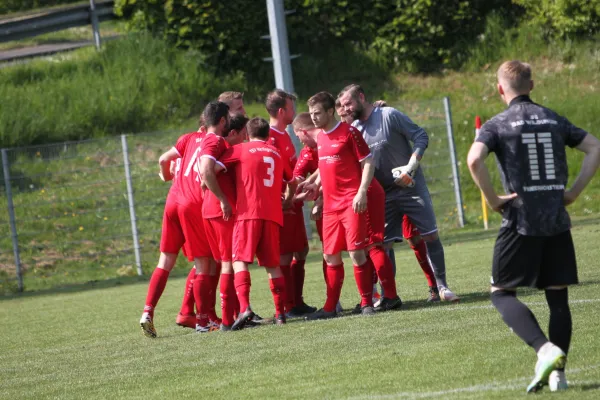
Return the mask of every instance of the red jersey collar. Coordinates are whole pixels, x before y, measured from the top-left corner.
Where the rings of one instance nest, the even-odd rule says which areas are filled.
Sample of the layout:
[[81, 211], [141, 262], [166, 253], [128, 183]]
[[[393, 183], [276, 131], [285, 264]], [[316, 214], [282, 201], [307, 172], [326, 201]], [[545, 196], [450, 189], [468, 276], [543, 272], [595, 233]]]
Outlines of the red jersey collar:
[[329, 134], [339, 127], [339, 126], [341, 123], [341, 121], [337, 121], [339, 122], [329, 131], [327, 131], [323, 130], [323, 131], [325, 134]]

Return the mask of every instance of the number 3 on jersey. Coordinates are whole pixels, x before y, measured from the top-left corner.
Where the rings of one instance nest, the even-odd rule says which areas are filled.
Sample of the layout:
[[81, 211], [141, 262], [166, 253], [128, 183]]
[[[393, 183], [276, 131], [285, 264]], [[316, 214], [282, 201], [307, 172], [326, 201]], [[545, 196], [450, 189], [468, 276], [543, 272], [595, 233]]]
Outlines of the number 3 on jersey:
[[263, 159], [264, 163], [269, 165], [267, 169], [267, 174], [269, 178], [267, 179], [263, 179], [264, 185], [267, 187], [272, 187], [272, 186], [274, 182], [274, 168], [275, 164], [273, 158], [268, 156], [263, 156]]

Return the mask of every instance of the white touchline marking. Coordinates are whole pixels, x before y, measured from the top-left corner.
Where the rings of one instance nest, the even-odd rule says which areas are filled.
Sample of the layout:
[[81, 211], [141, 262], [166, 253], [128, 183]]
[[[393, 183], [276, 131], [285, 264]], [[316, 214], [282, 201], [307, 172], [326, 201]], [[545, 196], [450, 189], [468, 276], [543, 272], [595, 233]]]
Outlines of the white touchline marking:
[[[432, 392], [400, 392], [392, 394], [380, 395], [368, 395], [353, 397], [349, 400], [371, 399], [375, 400], [394, 399], [417, 399], [442, 396], [460, 393], [473, 393], [493, 391], [516, 390], [525, 390], [525, 384], [531, 380], [531, 378], [520, 378], [502, 382], [494, 382], [466, 387]], [[573, 381], [568, 378], [569, 376], [595, 369], [600, 368], [600, 364], [579, 368], [567, 369], [567, 375], [568, 383], [574, 385], [597, 384], [600, 382], [580, 381]]]
[[[448, 311], [459, 311], [463, 310], [484, 309], [492, 309], [494, 305], [488, 304], [487, 305], [471, 306], [463, 306], [459, 305], [453, 306], [446, 306], [438, 307], [434, 306], [425, 308], [413, 309], [408, 309], [404, 312], [425, 312]], [[600, 302], [600, 299], [580, 299], [576, 300], [570, 300], [569, 303], [570, 305], [587, 303], [595, 303]], [[545, 306], [548, 304], [544, 302], [525, 302], [526, 305], [531, 306]]]

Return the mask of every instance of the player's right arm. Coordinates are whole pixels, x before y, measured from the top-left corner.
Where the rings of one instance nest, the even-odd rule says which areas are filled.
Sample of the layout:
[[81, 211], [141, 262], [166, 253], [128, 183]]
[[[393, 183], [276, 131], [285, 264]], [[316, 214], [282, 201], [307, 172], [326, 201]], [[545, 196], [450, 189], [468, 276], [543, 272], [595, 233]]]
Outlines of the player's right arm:
[[217, 165], [217, 161], [214, 158], [205, 156], [200, 158], [200, 172], [202, 181], [206, 186], [215, 196], [219, 200], [223, 214], [223, 218], [226, 222], [231, 216], [232, 212], [232, 208], [227, 198], [221, 188], [217, 180], [215, 169], [215, 165]]
[[585, 155], [580, 172], [570, 189], [566, 191], [565, 190], [564, 199], [565, 206], [574, 202], [589, 183], [593, 177], [600, 165], [600, 140], [588, 133], [579, 144], [575, 148], [585, 154]]
[[160, 170], [159, 174], [160, 178], [164, 181], [169, 181], [173, 179], [173, 174], [171, 171], [171, 162], [175, 160], [181, 156], [178, 151], [174, 146], [170, 149], [159, 157], [159, 164]]
[[409, 141], [413, 143], [413, 151], [410, 160], [406, 165], [397, 167], [391, 171], [399, 176], [394, 181], [398, 186], [405, 187], [409, 187], [414, 184], [413, 179], [426, 149], [427, 149], [429, 140], [428, 135], [424, 129], [416, 124], [407, 116], [396, 109], [392, 109], [389, 119], [392, 125], [392, 132], [399, 132], [406, 137]]

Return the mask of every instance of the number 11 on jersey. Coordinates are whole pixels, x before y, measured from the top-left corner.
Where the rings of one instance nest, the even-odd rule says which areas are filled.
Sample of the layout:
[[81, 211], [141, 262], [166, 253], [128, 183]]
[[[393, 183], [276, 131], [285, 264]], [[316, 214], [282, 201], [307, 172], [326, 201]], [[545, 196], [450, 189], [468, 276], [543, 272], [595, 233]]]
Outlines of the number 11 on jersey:
[[552, 143], [552, 135], [549, 131], [542, 133], [522, 133], [522, 143], [527, 145], [528, 151], [528, 156], [531, 180], [540, 180], [540, 168], [538, 156], [538, 144], [542, 143], [544, 151], [543, 157], [544, 161], [544, 166], [543, 164], [545, 178], [549, 180], [552, 179], [556, 179], [555, 170], [554, 155]]

